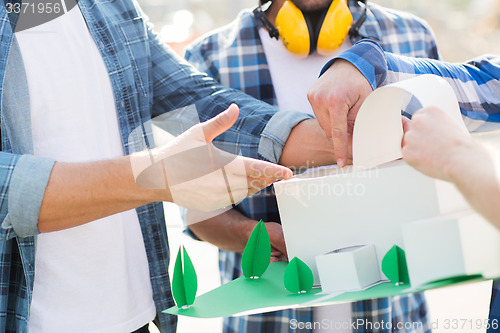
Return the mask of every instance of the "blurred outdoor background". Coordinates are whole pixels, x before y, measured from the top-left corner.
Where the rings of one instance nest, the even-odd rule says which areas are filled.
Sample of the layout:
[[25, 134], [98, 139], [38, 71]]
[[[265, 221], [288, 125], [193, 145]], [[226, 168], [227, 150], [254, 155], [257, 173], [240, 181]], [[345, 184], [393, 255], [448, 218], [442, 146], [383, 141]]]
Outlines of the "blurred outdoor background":
[[[427, 20], [436, 34], [439, 49], [444, 60], [454, 62], [461, 62], [485, 53], [500, 54], [500, 0], [488, 0], [373, 0], [372, 2], [388, 7], [411, 12]], [[153, 23], [165, 42], [169, 43], [181, 56], [187, 44], [204, 33], [228, 23], [243, 9], [256, 6], [259, 0], [137, 0]], [[426, 292], [432, 321], [439, 324], [440, 329], [434, 330], [435, 333], [456, 332], [485, 332], [485, 330], [466, 328], [457, 330], [443, 329], [445, 320], [467, 320], [486, 319], [488, 310], [491, 282], [481, 283]], [[192, 259], [198, 275], [198, 296], [220, 285], [218, 273], [217, 250], [209, 244], [193, 241], [182, 233], [183, 228], [178, 210], [174, 205], [166, 204], [167, 224], [173, 260], [180, 244], [185, 245]], [[180, 317], [178, 329], [180, 333], [211, 332], [221, 332], [221, 319], [196, 319]], [[500, 143], [500, 135], [492, 135], [480, 135], [478, 139]]]
[[[411, 12], [427, 20], [435, 31], [438, 41], [438, 45], [444, 59], [448, 61], [463, 61], [484, 53], [500, 54], [500, 0], [422, 0], [418, 1], [402, 0], [373, 0], [372, 2], [388, 7]], [[258, 0], [147, 0], [137, 0], [166, 42], [170, 43], [181, 53], [185, 44], [210, 30], [221, 26], [230, 22], [241, 9], [257, 6]]]

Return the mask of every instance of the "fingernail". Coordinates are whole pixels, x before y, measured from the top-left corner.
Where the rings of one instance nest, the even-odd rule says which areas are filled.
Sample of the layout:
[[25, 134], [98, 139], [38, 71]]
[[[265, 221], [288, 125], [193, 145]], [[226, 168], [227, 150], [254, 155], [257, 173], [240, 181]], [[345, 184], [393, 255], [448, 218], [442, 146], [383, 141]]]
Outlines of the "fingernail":
[[337, 159], [337, 165], [341, 168], [345, 166], [345, 163], [343, 159]]
[[233, 103], [232, 103], [229, 108], [229, 114], [233, 115], [236, 111], [237, 109], [237, 105]]

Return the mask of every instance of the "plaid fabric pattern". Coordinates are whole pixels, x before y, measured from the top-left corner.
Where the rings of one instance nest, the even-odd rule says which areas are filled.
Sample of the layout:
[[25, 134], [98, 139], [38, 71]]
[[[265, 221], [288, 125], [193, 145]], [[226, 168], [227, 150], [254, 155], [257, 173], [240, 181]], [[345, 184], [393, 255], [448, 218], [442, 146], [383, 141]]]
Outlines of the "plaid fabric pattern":
[[[194, 104], [202, 121], [215, 116], [234, 102], [240, 105], [240, 117], [232, 128], [217, 138], [219, 144], [232, 145], [235, 151], [241, 151], [244, 155], [256, 158], [263, 158], [259, 153], [260, 136], [269, 120], [275, 113], [275, 109], [236, 90], [224, 88], [205, 74], [198, 71], [177, 55], [157, 37], [147, 19], [133, 0], [110, 1], [106, 0], [79, 0], [78, 5], [107, 67], [114, 94], [124, 151], [128, 154], [154, 145], [149, 119], [161, 114]], [[9, 234], [1, 233], [0, 260], [0, 332], [21, 332], [26, 331], [34, 277], [35, 237], [20, 237], [10, 230]], [[157, 322], [162, 332], [176, 332], [176, 317], [160, 312], [174, 305], [170, 290], [168, 268], [170, 255], [162, 203], [155, 203], [137, 209], [148, 258], [153, 295], [157, 311]], [[0, 219], [4, 220], [8, 212], [7, 206], [9, 181], [18, 156], [13, 154], [11, 144], [4, 128], [2, 128], [3, 150], [0, 154], [0, 179], [2, 183], [0, 194]], [[3, 4], [0, 8], [0, 75], [3, 80], [15, 25], [15, 21], [10, 21]], [[297, 115], [298, 121], [305, 119]], [[282, 146], [282, 142], [276, 142], [277, 146]]]
[[[336, 58], [342, 58], [350, 62], [360, 70], [374, 88], [419, 75], [426, 74], [434, 74], [443, 77], [454, 89], [462, 114], [466, 117], [464, 120], [469, 130], [474, 131], [486, 130], [498, 127], [500, 120], [500, 97], [498, 93], [500, 89], [500, 56], [482, 56], [471, 60], [463, 64], [453, 64], [441, 62], [430, 59], [417, 59], [384, 52], [384, 47], [370, 40], [363, 40]], [[326, 70], [333, 60], [323, 67], [322, 73]]]
[[490, 327], [487, 329], [487, 333], [500, 333], [500, 280], [493, 281], [491, 301], [490, 304], [489, 323]]
[[[251, 10], [245, 10], [230, 24], [197, 40], [187, 48], [185, 58], [193, 64], [201, 71], [206, 72], [224, 86], [235, 88], [273, 105], [277, 103], [269, 69], [258, 31], [262, 24], [253, 15]], [[370, 3], [368, 6], [367, 17], [359, 32], [361, 36], [368, 37], [378, 41], [385, 50], [414, 57], [439, 58], [434, 36], [426, 23], [412, 15], [384, 8]], [[390, 299], [374, 300], [352, 303], [352, 320], [362, 319], [366, 321], [402, 323], [413, 321], [422, 323], [421, 328], [397, 330], [395, 325], [392, 332], [429, 332], [426, 303], [422, 294]], [[294, 309], [243, 317], [224, 318], [224, 332], [297, 332], [290, 328], [290, 319], [308, 323], [313, 319], [311, 309]], [[266, 189], [242, 202], [237, 208], [245, 215], [256, 220], [280, 222], [276, 201], [272, 189]], [[241, 254], [219, 250], [219, 264], [222, 284], [241, 276]], [[355, 21], [362, 13], [363, 9], [356, 1], [350, 0], [349, 5]], [[377, 330], [359, 326], [353, 332], [387, 332], [392, 330]], [[356, 43], [359, 37], [351, 41]]]

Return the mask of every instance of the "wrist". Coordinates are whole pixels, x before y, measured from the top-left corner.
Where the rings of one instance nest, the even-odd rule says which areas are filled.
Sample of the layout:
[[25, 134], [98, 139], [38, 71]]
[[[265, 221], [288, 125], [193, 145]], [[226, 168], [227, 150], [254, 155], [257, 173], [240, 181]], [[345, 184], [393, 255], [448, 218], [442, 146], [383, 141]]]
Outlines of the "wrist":
[[174, 202], [171, 194], [163, 165], [164, 161], [162, 160], [156, 162], [151, 150], [135, 153], [124, 159], [123, 163], [128, 165], [129, 169], [127, 171], [133, 179], [132, 180], [135, 184], [136, 188], [135, 192], [139, 198], [148, 202], [155, 202], [159, 201]]
[[447, 156], [444, 160], [443, 172], [445, 176], [445, 180], [452, 182], [456, 184], [461, 181], [471, 168], [473, 168], [478, 155], [481, 154], [481, 147], [468, 136], [467, 139], [456, 143], [446, 156]]

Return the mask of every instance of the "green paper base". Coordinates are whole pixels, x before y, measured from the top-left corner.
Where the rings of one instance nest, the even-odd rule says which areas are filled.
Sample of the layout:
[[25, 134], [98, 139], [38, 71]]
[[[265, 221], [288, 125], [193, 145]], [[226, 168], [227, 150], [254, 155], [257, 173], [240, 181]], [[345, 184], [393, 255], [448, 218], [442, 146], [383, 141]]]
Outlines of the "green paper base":
[[[242, 277], [221, 286], [196, 298], [192, 306], [186, 309], [181, 309], [175, 306], [164, 311], [166, 313], [201, 318], [209, 318], [226, 317], [259, 313], [267, 312], [282, 309], [314, 306], [357, 301], [369, 299], [400, 295], [420, 292], [426, 290], [464, 283], [464, 279], [448, 279], [434, 282], [424, 287], [417, 289], [413, 289], [408, 285], [401, 285], [397, 286], [389, 282], [382, 283], [362, 291], [350, 292], [329, 296], [321, 293], [321, 288], [314, 288], [309, 292], [301, 294], [292, 294], [285, 289], [283, 282], [284, 273], [287, 263], [283, 262], [269, 264], [268, 268], [261, 278], [254, 280]], [[475, 276], [465, 279], [466, 282], [477, 282], [486, 280], [481, 277]]]

